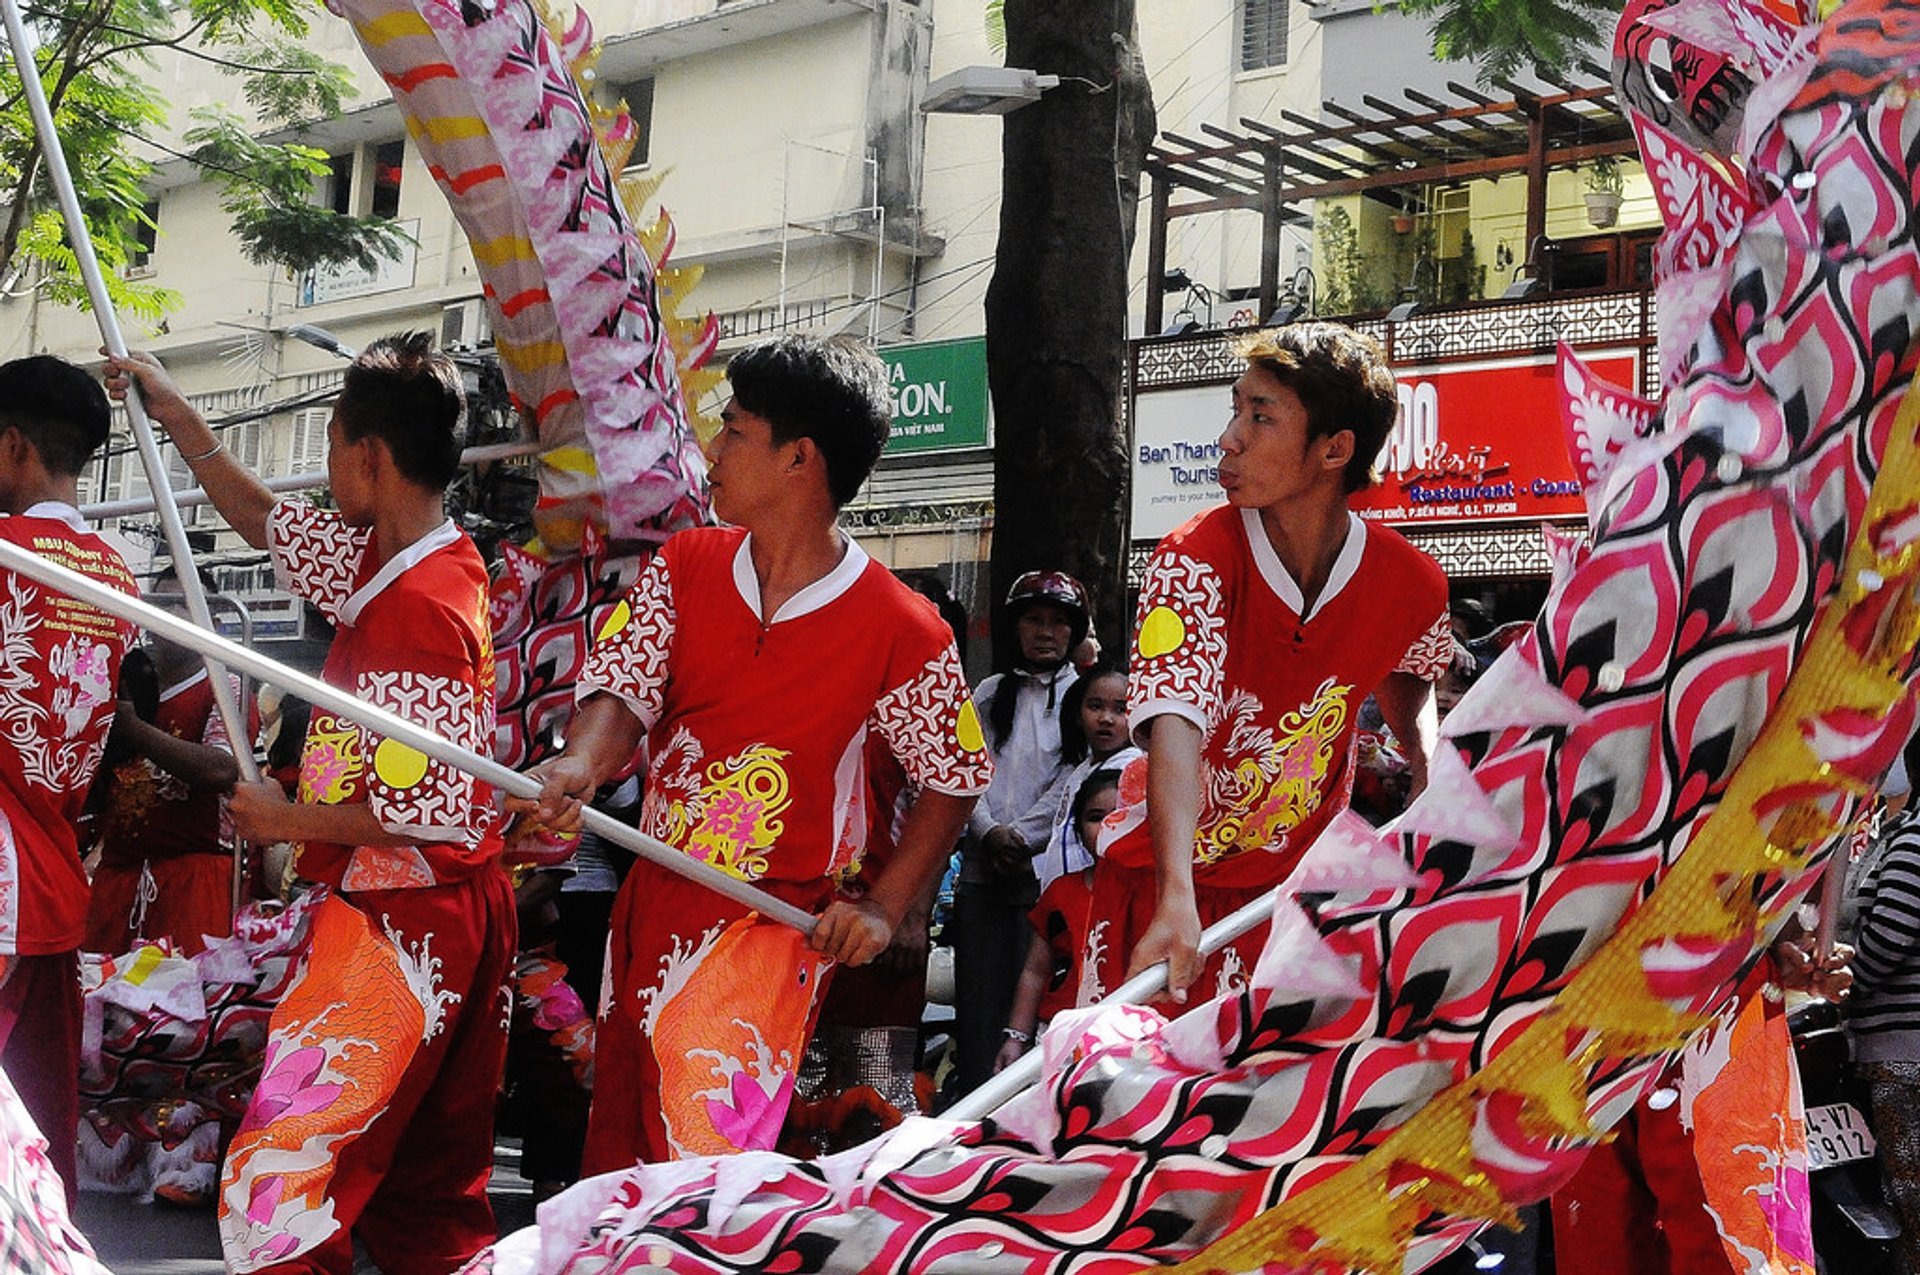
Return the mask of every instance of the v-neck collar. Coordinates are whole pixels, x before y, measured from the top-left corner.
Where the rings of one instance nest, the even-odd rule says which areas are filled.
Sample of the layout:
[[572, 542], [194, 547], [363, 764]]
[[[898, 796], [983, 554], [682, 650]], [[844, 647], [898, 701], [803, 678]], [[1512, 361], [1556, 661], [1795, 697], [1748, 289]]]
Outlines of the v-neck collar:
[[202, 666], [188, 677], [163, 691], [159, 697], [159, 701], [163, 703], [170, 701], [195, 686], [207, 680], [207, 670]]
[[74, 506], [64, 501], [46, 500], [37, 503], [22, 512], [21, 516], [47, 519], [64, 522], [75, 532], [85, 534], [92, 530]]
[[751, 532], [744, 535], [733, 559], [733, 578], [740, 597], [755, 617], [766, 626], [797, 618], [822, 608], [845, 594], [866, 570], [870, 556], [842, 530], [840, 536], [844, 549], [841, 561], [827, 574], [804, 587], [787, 600], [770, 619], [764, 616], [758, 581], [751, 558]]
[[353, 593], [340, 608], [339, 617], [340, 621], [351, 626], [369, 603], [403, 574], [432, 554], [457, 542], [461, 533], [450, 517], [433, 530], [412, 543], [384, 563], [372, 579]]
[[1257, 510], [1243, 507], [1241, 518], [1256, 566], [1268, 586], [1304, 623], [1320, 612], [1352, 579], [1357, 571], [1365, 546], [1366, 533], [1364, 521], [1349, 510], [1347, 534], [1327, 580], [1310, 610], [1305, 607], [1301, 588], [1280, 559], [1269, 538]]

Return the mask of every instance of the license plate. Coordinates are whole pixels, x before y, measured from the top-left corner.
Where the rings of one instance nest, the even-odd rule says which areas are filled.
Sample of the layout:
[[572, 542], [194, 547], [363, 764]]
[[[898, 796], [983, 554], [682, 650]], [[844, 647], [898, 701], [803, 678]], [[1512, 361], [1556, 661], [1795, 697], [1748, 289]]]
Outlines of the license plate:
[[1850, 1104], [1842, 1103], [1810, 1108], [1806, 1114], [1807, 1135], [1810, 1169], [1818, 1170], [1872, 1156], [1876, 1149], [1875, 1139], [1860, 1112]]

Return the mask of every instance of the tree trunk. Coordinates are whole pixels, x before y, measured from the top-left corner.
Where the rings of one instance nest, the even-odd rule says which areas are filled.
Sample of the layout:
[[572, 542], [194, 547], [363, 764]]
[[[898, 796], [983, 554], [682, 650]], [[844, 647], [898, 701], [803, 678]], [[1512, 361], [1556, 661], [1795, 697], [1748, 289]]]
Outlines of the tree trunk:
[[1136, 49], [1134, 0], [1102, 4], [1053, 0], [1006, 0], [1007, 65], [1063, 78], [1039, 100], [1004, 117], [1001, 221], [996, 266], [984, 303], [988, 372], [996, 423], [994, 525], [991, 561], [997, 667], [1010, 655], [1000, 613], [1010, 583], [1026, 570], [1053, 568], [1068, 570], [1088, 585], [1101, 644], [1114, 657], [1123, 653], [1132, 618], [1124, 613], [1128, 464], [1119, 424], [1126, 352], [1127, 280], [1142, 165], [1155, 128], [1151, 92]]

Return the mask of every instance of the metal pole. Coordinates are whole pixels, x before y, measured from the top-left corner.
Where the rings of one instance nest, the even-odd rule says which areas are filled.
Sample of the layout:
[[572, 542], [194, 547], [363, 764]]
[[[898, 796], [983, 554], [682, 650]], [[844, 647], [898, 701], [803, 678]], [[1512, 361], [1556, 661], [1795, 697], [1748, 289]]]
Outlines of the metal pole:
[[[1034, 1084], [1041, 1066], [1042, 1052], [1037, 1046], [942, 1113], [940, 1118], [958, 1121], [975, 1121], [983, 1119]], [[1203, 957], [1212, 954], [1271, 917], [1279, 893], [1287, 887], [1283, 885], [1251, 901], [1204, 931], [1198, 949]], [[1147, 968], [1098, 1003], [1103, 1004], [1139, 1004], [1165, 989], [1168, 966], [1163, 962]]]
[[[68, 235], [105, 346], [116, 357], [123, 357], [127, 351], [83, 216], [16, 0], [0, 0], [0, 9], [45, 163], [66, 223]], [[128, 395], [126, 407], [188, 610], [195, 624], [211, 634], [213, 625], [178, 508], [172, 501], [164, 465], [147, 416], [136, 392]], [[245, 722], [223, 668], [209, 659], [208, 672], [216, 707], [235, 745], [235, 758], [243, 777], [252, 782], [259, 778]]]
[[[237, 916], [245, 901], [246, 866], [248, 859], [245, 844], [236, 837], [231, 857], [233, 866], [230, 875], [230, 914]], [[242, 646], [251, 649], [253, 636], [252, 618], [249, 610], [236, 599], [221, 594], [208, 598], [210, 604], [220, 604], [231, 608], [237, 612], [241, 629], [240, 642]], [[142, 600], [154, 604], [180, 602], [184, 605], [184, 596], [179, 594], [144, 594]], [[249, 738], [244, 745], [229, 741], [236, 759], [242, 746], [251, 751], [253, 739]], [[243, 682], [241, 698], [242, 709], [253, 700]]]
[[1821, 886], [1818, 918], [1815, 933], [1815, 959], [1823, 962], [1831, 956], [1835, 948], [1840, 914], [1845, 902], [1847, 879], [1852, 858], [1853, 838], [1849, 834], [1828, 857]]
[[[0, 540], [0, 569], [14, 571], [150, 630], [263, 681], [277, 685], [377, 733], [478, 778], [511, 795], [536, 799], [541, 787], [539, 781], [464, 748], [394, 714], [361, 701], [350, 694], [9, 543]], [[585, 829], [791, 928], [808, 934], [816, 921], [813, 915], [590, 808], [582, 812]]]
[[[461, 455], [461, 465], [468, 466], [538, 454], [543, 450], [543, 445], [535, 442], [482, 445], [466, 449]], [[147, 497], [89, 504], [80, 508], [80, 515], [91, 522], [153, 513], [156, 507], [154, 499]], [[280, 493], [317, 489], [329, 485], [326, 470], [313, 470], [262, 480], [269, 490]], [[185, 508], [210, 503], [203, 489], [195, 488], [173, 494], [176, 507]]]

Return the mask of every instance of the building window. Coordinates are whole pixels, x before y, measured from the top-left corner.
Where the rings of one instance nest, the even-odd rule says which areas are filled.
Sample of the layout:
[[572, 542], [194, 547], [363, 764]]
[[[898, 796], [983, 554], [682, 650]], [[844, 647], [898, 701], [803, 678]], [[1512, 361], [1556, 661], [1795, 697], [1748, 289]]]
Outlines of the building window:
[[1241, 0], [1242, 9], [1240, 66], [1243, 72], [1285, 65], [1287, 61], [1288, 9], [1290, 0]]
[[317, 203], [341, 215], [349, 215], [352, 211], [352, 194], [354, 163], [354, 153], [350, 152], [329, 156], [327, 162], [327, 173], [318, 179], [319, 188]]
[[324, 467], [328, 450], [327, 429], [333, 410], [331, 406], [306, 408], [295, 413], [289, 459], [288, 474], [311, 473]]
[[[627, 162], [629, 168], [640, 167], [649, 163], [655, 84], [654, 79], [650, 77], [614, 86], [613, 97], [624, 102], [634, 124], [635, 143]], [[609, 107], [618, 106], [616, 101], [608, 103]]]
[[372, 173], [370, 211], [372, 216], [390, 219], [398, 218], [402, 174], [405, 155], [405, 141], [397, 140], [378, 144], [372, 148]]
[[152, 273], [152, 256], [157, 246], [157, 225], [160, 208], [159, 200], [151, 200], [143, 204], [140, 216], [135, 222], [134, 231], [135, 245], [129, 257], [127, 272], [130, 276], [146, 276]]

